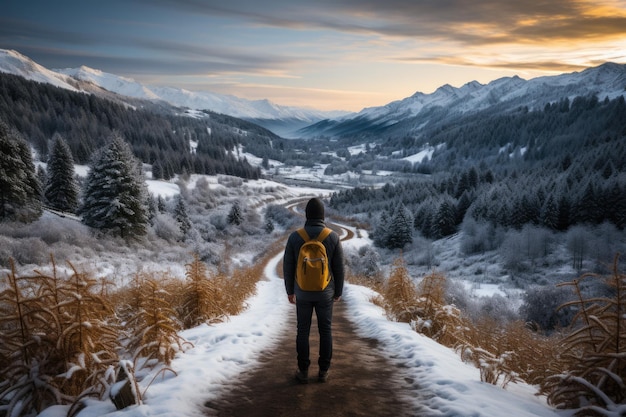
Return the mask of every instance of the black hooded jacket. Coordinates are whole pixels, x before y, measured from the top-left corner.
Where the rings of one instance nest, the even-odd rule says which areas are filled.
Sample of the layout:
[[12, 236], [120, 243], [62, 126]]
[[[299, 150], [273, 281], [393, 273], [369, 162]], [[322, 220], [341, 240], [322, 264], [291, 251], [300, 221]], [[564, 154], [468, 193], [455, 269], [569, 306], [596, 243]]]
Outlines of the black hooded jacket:
[[[342, 296], [344, 281], [344, 257], [340, 239], [337, 233], [333, 231], [323, 242], [329, 259], [330, 272], [332, 277], [331, 281], [324, 291], [305, 291], [300, 289], [297, 284], [295, 279], [298, 256], [300, 248], [305, 242], [302, 238], [295, 230], [289, 237], [285, 249], [283, 263], [283, 273], [286, 291], [288, 295], [296, 294], [296, 298], [309, 301], [314, 301], [330, 297], [338, 298]], [[315, 238], [325, 228], [325, 222], [320, 219], [308, 219], [304, 227], [310, 238]]]

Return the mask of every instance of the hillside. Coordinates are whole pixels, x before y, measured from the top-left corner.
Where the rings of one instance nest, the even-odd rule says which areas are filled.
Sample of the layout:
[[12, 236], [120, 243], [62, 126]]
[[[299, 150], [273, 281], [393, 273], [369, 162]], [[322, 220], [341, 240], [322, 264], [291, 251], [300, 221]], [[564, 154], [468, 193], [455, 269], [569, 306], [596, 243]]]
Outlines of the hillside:
[[320, 111], [313, 109], [279, 105], [268, 100], [248, 100], [233, 96], [200, 91], [190, 91], [172, 87], [144, 85], [133, 80], [84, 66], [78, 68], [50, 69], [43, 67], [16, 51], [0, 49], [0, 72], [17, 75], [30, 80], [49, 84], [72, 91], [82, 91], [102, 97], [132, 104], [136, 99], [149, 106], [168, 104], [168, 106], [196, 111], [204, 111], [223, 114], [253, 122], [261, 126], [274, 128], [275, 133], [292, 137], [294, 132], [300, 128], [326, 118], [333, 118], [348, 114], [344, 111]]
[[531, 111], [541, 109], [547, 104], [551, 104], [566, 99], [571, 101], [576, 97], [585, 97], [596, 96], [599, 100], [614, 99], [625, 94], [626, 88], [626, 65], [606, 63], [594, 68], [590, 68], [578, 73], [542, 77], [526, 80], [517, 77], [501, 78], [484, 85], [477, 82], [470, 82], [459, 88], [444, 85], [431, 94], [417, 93], [409, 97], [378, 107], [367, 108], [356, 114], [348, 115], [336, 120], [326, 120], [300, 130], [301, 134], [306, 137], [335, 137], [339, 138], [358, 137], [369, 139], [376, 137], [397, 138], [409, 137], [429, 141], [428, 135], [443, 126], [457, 124], [459, 120], [480, 114], [505, 115], [520, 108], [525, 108]]
[[133, 105], [53, 86], [32, 81], [11, 74], [0, 74], [0, 117], [19, 132], [33, 147], [43, 162], [47, 159], [49, 142], [54, 134], [59, 134], [69, 143], [75, 162], [82, 164], [88, 163], [94, 151], [101, 147], [114, 131], [120, 132], [133, 148], [135, 155], [147, 164], [159, 166], [162, 177], [168, 179], [183, 172], [208, 174], [225, 173], [246, 178], [258, 178], [260, 174], [257, 167], [253, 167], [237, 154], [237, 149], [242, 146], [257, 150], [260, 155], [272, 153], [271, 141], [279, 143], [281, 139], [265, 129], [246, 121], [213, 113], [186, 113], [182, 110], [136, 101]]
[[[460, 416], [493, 417], [512, 415], [519, 417], [551, 417], [572, 415], [570, 411], [557, 411], [546, 405], [544, 397], [536, 397], [534, 387], [521, 383], [508, 385], [506, 389], [481, 382], [478, 369], [462, 361], [456, 353], [415, 332], [408, 324], [388, 321], [383, 310], [370, 302], [377, 294], [363, 286], [347, 285], [344, 298], [336, 308], [336, 356], [328, 384], [320, 384], [312, 381], [307, 385], [297, 385], [292, 381], [295, 359], [293, 336], [294, 311], [282, 294], [285, 288], [275, 270], [281, 256], [275, 256], [267, 263], [264, 279], [257, 284], [257, 293], [249, 299], [247, 310], [223, 323], [189, 329], [180, 334], [195, 346], [179, 356], [171, 364], [178, 375], [158, 378], [147, 388], [156, 370], [142, 374], [140, 385], [142, 392], [145, 388], [144, 404], [117, 411], [111, 402], [90, 400], [79, 417], [110, 416], [138, 417], [145, 415], [210, 416], [233, 415], [242, 411], [251, 416], [291, 416], [295, 412], [303, 416], [327, 415], [426, 416], [456, 417]], [[38, 417], [60, 417], [65, 415], [68, 406], [57, 406], [44, 411]], [[356, 249], [367, 241], [357, 239], [345, 242], [347, 249]], [[345, 328], [351, 328], [352, 334], [344, 334]], [[382, 364], [388, 368], [377, 369]]]

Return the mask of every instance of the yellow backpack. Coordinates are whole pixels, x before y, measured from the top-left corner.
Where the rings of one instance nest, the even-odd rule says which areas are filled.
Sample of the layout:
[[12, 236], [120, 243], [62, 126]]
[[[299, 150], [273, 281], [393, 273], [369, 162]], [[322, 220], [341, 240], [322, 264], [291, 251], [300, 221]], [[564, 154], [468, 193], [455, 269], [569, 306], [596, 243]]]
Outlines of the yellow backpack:
[[305, 291], [321, 291], [325, 289], [330, 281], [331, 277], [329, 269], [329, 263], [325, 247], [322, 242], [329, 236], [332, 231], [330, 228], [324, 228], [315, 239], [311, 239], [303, 227], [296, 232], [303, 238], [304, 242], [299, 252], [296, 270], [296, 281], [299, 287]]

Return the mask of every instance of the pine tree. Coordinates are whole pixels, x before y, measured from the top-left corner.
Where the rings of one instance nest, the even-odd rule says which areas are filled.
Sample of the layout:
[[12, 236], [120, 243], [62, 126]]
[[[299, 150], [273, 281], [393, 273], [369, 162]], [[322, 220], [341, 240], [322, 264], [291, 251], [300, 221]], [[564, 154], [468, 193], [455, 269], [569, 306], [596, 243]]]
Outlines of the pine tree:
[[231, 224], [240, 225], [243, 221], [243, 217], [239, 203], [237, 201], [233, 203], [233, 204], [227, 219], [229, 224]]
[[141, 236], [146, 234], [148, 221], [146, 203], [147, 190], [145, 182], [141, 176], [139, 164], [134, 156], [130, 147], [119, 134], [115, 134], [109, 144], [97, 154], [93, 161], [83, 189], [84, 200], [80, 210], [84, 224], [94, 228], [108, 230], [117, 230], [121, 237]]
[[414, 228], [420, 231], [423, 236], [427, 238], [432, 238], [434, 235], [434, 231], [433, 222], [435, 217], [436, 211], [435, 205], [431, 199], [421, 204], [418, 208], [415, 214], [414, 219]]
[[559, 215], [557, 203], [553, 195], [550, 195], [543, 207], [541, 212], [540, 219], [540, 224], [548, 228], [553, 230], [557, 230], [558, 228]]
[[47, 178], [44, 194], [46, 201], [52, 208], [63, 211], [72, 212], [76, 210], [78, 203], [78, 187], [74, 177], [74, 161], [69, 147], [66, 142], [60, 135], [56, 134], [53, 139], [52, 149], [48, 159]]
[[159, 213], [164, 213], [167, 211], [166, 207], [165, 202], [161, 196], [162, 195], [158, 195], [157, 200], [157, 209]]
[[456, 211], [456, 219], [455, 221], [457, 225], [461, 224], [464, 218], [467, 211], [472, 203], [472, 199], [468, 192], [464, 192], [459, 199], [457, 203], [455, 213]]
[[152, 179], [157, 180], [158, 180], [163, 178], [163, 169], [160, 163], [160, 161], [156, 160], [152, 165]]
[[560, 197], [558, 203], [558, 217], [557, 230], [563, 231], [568, 229], [571, 223], [571, 203], [569, 198], [564, 192]]
[[387, 246], [392, 249], [401, 249], [407, 244], [412, 243], [413, 239], [412, 234], [412, 227], [413, 221], [410, 214], [404, 205], [399, 205], [396, 209], [391, 220], [389, 227], [389, 232]]
[[456, 215], [454, 205], [447, 199], [444, 200], [440, 205], [433, 222], [434, 234], [434, 238], [441, 238], [452, 234], [456, 232]]
[[626, 194], [623, 186], [616, 180], [609, 184], [609, 188], [607, 198], [608, 214], [609, 220], [621, 230], [623, 230], [626, 225]]
[[388, 212], [386, 210], [381, 213], [377, 228], [374, 233], [373, 239], [376, 246], [381, 247], [386, 247], [388, 242], [390, 220]]
[[[42, 165], [38, 165], [36, 169], [36, 173], [38, 180], [39, 183], [43, 185], [47, 183], [47, 174], [46, 170]], [[42, 188], [42, 193], [40, 197], [43, 202], [44, 197], [43, 193], [43, 189]]]
[[601, 214], [600, 213], [600, 208], [598, 203], [599, 197], [596, 191], [596, 187], [592, 181], [590, 180], [582, 193], [578, 199], [575, 207], [574, 216], [574, 222], [577, 224], [590, 223], [595, 224], [600, 223]]
[[192, 226], [187, 212], [187, 206], [183, 197], [179, 194], [177, 198], [177, 203], [174, 212], [174, 216], [179, 225], [181, 231], [183, 236], [182, 240], [185, 240], [188, 233]]
[[6, 124], [0, 121], [0, 221], [7, 220], [14, 220], [26, 222], [33, 221], [40, 217], [42, 212], [41, 197], [41, 188], [32, 159], [30, 148], [26, 142], [16, 133], [10, 131]]
[[148, 206], [147, 208], [148, 220], [151, 226], [154, 226], [156, 217], [158, 213], [157, 203], [155, 199], [151, 194], [148, 200]]

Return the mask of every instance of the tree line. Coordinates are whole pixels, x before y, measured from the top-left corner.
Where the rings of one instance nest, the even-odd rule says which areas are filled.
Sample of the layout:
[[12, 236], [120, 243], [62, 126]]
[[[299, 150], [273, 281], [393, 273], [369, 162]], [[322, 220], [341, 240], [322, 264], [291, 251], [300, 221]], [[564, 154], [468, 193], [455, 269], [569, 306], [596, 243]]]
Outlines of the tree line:
[[520, 111], [518, 115], [496, 116], [481, 123], [477, 120], [439, 133], [438, 139], [446, 138], [445, 146], [438, 147], [431, 159], [419, 164], [430, 166], [431, 175], [423, 175], [377, 189], [360, 187], [335, 193], [331, 199], [330, 206], [342, 212], [367, 214], [376, 227], [379, 246], [393, 247], [388, 238], [379, 234], [406, 234], [405, 227], [389, 227], [388, 220], [394, 218], [400, 205], [412, 214], [403, 218], [411, 219], [413, 228], [425, 237], [437, 239], [456, 233], [466, 216], [495, 226], [519, 230], [526, 225], [535, 225], [558, 231], [564, 231], [575, 225], [611, 223], [622, 231], [626, 225], [626, 129], [626, 106], [622, 97], [600, 102], [591, 98], [574, 99], [571, 106], [567, 98], [535, 112]]
[[[244, 178], [259, 178], [259, 169], [250, 165], [245, 159], [238, 156], [235, 151], [240, 146], [252, 145], [270, 147], [270, 142], [282, 140], [269, 131], [247, 122], [205, 111], [203, 118], [181, 114], [181, 109], [161, 107], [146, 101], [131, 101], [132, 105], [86, 93], [74, 92], [48, 84], [31, 81], [15, 75], [1, 73], [0, 78], [0, 117], [12, 128], [16, 129], [37, 152], [42, 160], [46, 160], [50, 151], [51, 139], [57, 133], [63, 136], [77, 164], [88, 164], [93, 153], [104, 145], [107, 139], [115, 132], [122, 134], [131, 146], [134, 154], [143, 162], [155, 166], [155, 177], [168, 179], [177, 174], [186, 173], [235, 175]], [[198, 143], [198, 147], [192, 151], [190, 143]]]
[[96, 229], [113, 232], [124, 238], [141, 236], [145, 235], [149, 219], [151, 199], [148, 193], [140, 161], [133, 155], [131, 147], [120, 134], [113, 134], [106, 145], [95, 153], [87, 176], [81, 190], [74, 174], [74, 165], [72, 155], [66, 142], [59, 134], [55, 136], [48, 160], [47, 171], [43, 169], [36, 170], [32, 158], [30, 148], [17, 132], [9, 129], [5, 123], [0, 123], [0, 221], [13, 221], [30, 222], [40, 218], [44, 205], [52, 209], [81, 215], [83, 223]]

